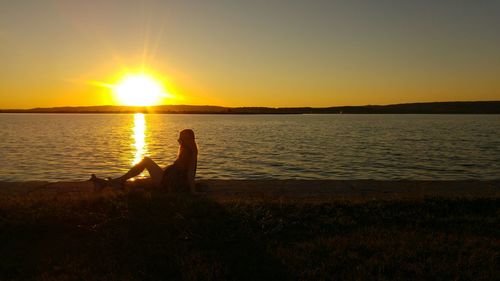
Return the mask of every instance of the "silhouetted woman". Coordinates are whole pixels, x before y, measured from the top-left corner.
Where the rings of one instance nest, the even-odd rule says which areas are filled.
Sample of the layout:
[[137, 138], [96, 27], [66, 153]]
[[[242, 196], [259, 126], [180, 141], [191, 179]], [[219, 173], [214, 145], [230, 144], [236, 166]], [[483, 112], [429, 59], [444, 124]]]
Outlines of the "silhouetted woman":
[[195, 183], [194, 181], [196, 172], [198, 151], [193, 130], [189, 129], [181, 130], [178, 141], [179, 147], [177, 158], [172, 164], [163, 169], [149, 157], [145, 157], [137, 164], [130, 169], [127, 173], [120, 177], [106, 180], [98, 178], [93, 174], [90, 180], [97, 185], [102, 187], [110, 185], [115, 186], [123, 186], [127, 180], [138, 175], [146, 169], [149, 173], [154, 185], [159, 188], [165, 188], [169, 191], [178, 192], [186, 191], [195, 192]]

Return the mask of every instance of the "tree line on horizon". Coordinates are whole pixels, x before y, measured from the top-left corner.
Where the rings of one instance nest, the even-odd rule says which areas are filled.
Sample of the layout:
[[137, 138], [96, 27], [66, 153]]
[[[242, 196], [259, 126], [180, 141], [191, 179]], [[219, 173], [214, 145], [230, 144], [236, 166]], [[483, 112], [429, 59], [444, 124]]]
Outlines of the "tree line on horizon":
[[20, 109], [6, 109], [0, 110], [0, 113], [139, 113], [137, 112], [148, 113], [185, 114], [500, 114], [500, 101], [473, 101], [471, 102], [436, 102], [381, 105], [349, 106], [320, 107], [282, 107], [278, 108], [268, 107], [229, 107], [202, 105], [175, 105], [143, 106], [113, 106], [109, 105], [101, 106], [89, 106], [63, 107]]

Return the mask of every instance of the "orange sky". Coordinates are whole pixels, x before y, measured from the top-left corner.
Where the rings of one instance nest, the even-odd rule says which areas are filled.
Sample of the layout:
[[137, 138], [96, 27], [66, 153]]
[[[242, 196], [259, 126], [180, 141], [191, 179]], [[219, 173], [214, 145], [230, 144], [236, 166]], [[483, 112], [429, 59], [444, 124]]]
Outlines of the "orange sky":
[[21, 108], [113, 104], [115, 100], [112, 89], [98, 85], [116, 83], [126, 71], [136, 72], [144, 69], [163, 81], [167, 91], [177, 97], [163, 100], [167, 104], [206, 104], [226, 106], [315, 106], [382, 104], [431, 101], [483, 100], [500, 100], [500, 33], [496, 30], [500, 23], [500, 4], [496, 1], [419, 1], [415, 3], [362, 1], [285, 1], [85, 1], [12, 1], [0, 5], [0, 51], [2, 58], [0, 69], [0, 108]]

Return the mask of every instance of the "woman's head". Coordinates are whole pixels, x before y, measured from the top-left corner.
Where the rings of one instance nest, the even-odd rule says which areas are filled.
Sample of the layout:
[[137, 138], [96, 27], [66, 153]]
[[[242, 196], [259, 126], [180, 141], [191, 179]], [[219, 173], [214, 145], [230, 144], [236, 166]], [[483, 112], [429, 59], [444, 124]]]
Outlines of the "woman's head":
[[197, 144], [196, 146], [194, 131], [190, 129], [185, 129], [180, 132], [180, 133], [178, 141], [180, 145], [180, 148], [183, 149], [184, 147], [188, 147], [191, 150], [195, 152], [197, 152]]
[[190, 152], [195, 158], [194, 162], [195, 161], [198, 153], [198, 150], [197, 145], [195, 141], [195, 136], [193, 130], [189, 129], [185, 129], [180, 132], [180, 133], [178, 141], [180, 145], [179, 148], [178, 154], [178, 158], [182, 158], [181, 156], [186, 154]]
[[185, 129], [180, 132], [179, 138], [178, 140], [181, 145], [185, 145], [194, 144], [195, 142], [195, 138], [194, 131], [190, 129]]

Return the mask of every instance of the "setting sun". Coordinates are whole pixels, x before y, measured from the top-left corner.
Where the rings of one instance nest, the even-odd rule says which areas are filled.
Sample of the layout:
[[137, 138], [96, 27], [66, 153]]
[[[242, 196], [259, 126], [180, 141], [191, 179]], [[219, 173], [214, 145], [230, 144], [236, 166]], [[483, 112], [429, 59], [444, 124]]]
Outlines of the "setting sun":
[[113, 87], [114, 94], [119, 103], [123, 105], [134, 106], [148, 106], [161, 104], [163, 98], [173, 97], [172, 95], [166, 92], [161, 82], [153, 77], [146, 74], [130, 74], [127, 75]]

